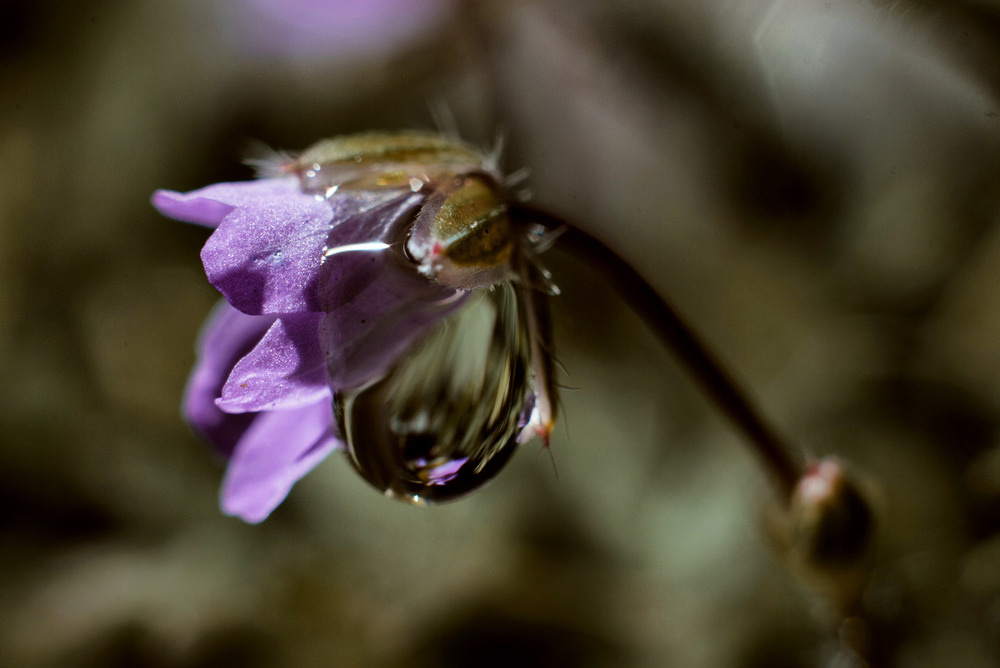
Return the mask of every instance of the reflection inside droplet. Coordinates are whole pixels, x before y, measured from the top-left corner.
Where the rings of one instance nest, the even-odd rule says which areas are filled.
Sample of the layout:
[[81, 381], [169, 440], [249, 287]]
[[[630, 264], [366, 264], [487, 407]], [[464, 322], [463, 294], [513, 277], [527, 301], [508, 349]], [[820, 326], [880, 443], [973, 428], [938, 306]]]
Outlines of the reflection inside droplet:
[[478, 488], [497, 473], [513, 453], [523, 412], [530, 393], [528, 378], [528, 344], [514, 288], [506, 283], [472, 294], [465, 305], [419, 341], [383, 378], [357, 391], [338, 393], [334, 400], [336, 416], [347, 441], [349, 459], [364, 478], [387, 495], [413, 503], [437, 502], [455, 498]]

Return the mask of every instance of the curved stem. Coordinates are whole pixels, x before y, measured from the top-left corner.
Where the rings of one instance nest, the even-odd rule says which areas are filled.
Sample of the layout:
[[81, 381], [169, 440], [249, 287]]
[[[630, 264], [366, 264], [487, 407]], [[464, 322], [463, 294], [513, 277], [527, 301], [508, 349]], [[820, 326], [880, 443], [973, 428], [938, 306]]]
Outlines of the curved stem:
[[606, 245], [580, 229], [553, 215], [526, 204], [511, 205], [509, 213], [516, 224], [540, 225], [550, 230], [560, 230], [557, 245], [584, 261], [602, 276], [661, 339], [719, 408], [740, 430], [761, 458], [784, 500], [788, 501], [802, 473], [802, 466], [793, 456], [790, 449], [764, 419], [749, 399], [693, 330], [667, 301], [630, 265]]

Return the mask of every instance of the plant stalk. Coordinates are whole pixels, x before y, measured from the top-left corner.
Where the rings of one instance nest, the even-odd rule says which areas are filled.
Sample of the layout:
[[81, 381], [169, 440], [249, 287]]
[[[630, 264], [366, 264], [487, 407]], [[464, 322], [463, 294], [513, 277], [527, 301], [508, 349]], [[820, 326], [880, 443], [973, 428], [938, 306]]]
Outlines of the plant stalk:
[[605, 244], [577, 227], [552, 214], [526, 204], [514, 204], [509, 212], [515, 225], [540, 225], [551, 231], [560, 233], [555, 245], [572, 254], [601, 275], [658, 336], [721, 411], [736, 425], [762, 461], [778, 489], [780, 498], [787, 503], [803, 471], [801, 463], [792, 455], [792, 451], [769, 424], [729, 373], [669, 302], [665, 299], [629, 264]]

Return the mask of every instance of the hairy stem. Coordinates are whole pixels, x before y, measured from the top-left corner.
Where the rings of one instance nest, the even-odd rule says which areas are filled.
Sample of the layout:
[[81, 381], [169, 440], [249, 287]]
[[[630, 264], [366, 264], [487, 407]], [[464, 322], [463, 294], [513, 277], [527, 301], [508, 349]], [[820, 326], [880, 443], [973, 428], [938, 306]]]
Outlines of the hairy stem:
[[739, 429], [764, 463], [783, 500], [788, 501], [802, 473], [802, 466], [790, 449], [764, 419], [762, 415], [693, 330], [667, 301], [630, 265], [602, 242], [578, 228], [551, 214], [526, 204], [516, 204], [511, 206], [510, 215], [516, 224], [525, 225], [537, 224], [551, 230], [561, 230], [557, 245], [578, 258], [600, 274], [660, 338], [717, 406]]

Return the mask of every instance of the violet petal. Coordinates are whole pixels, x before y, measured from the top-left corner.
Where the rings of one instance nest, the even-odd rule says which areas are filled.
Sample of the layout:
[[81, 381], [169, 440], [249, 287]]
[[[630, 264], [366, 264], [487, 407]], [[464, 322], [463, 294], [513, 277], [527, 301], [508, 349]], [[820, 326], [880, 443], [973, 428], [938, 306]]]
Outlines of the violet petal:
[[[330, 232], [327, 242], [327, 257], [320, 270], [317, 289], [320, 306], [327, 314], [321, 325], [320, 335], [331, 383], [335, 389], [358, 387], [373, 379], [392, 363], [431, 325], [445, 317], [462, 303], [464, 293], [437, 284], [418, 274], [413, 264], [401, 254], [402, 242], [416, 208], [425, 199], [419, 195], [411, 195], [386, 202], [335, 226]], [[371, 246], [372, 242], [382, 242], [384, 247]]]
[[322, 401], [296, 410], [265, 412], [260, 414], [243, 436], [229, 463], [221, 494], [221, 507], [226, 514], [237, 516], [248, 522], [257, 523], [265, 519], [285, 498], [295, 483], [310, 471], [331, 452], [342, 446], [332, 432], [333, 418], [331, 401]]
[[304, 405], [332, 399], [325, 364], [318, 336], [321, 313], [283, 315], [276, 320], [254, 349], [236, 363], [216, 402], [219, 408], [229, 413], [295, 409]]
[[440, 24], [450, 8], [447, 0], [241, 0], [219, 4], [219, 20], [227, 37], [237, 46], [254, 55], [339, 58], [392, 51]]
[[[206, 273], [211, 283], [238, 309], [249, 314], [306, 312], [319, 310], [315, 297], [315, 278], [322, 260], [322, 249], [332, 224], [334, 213], [328, 202], [303, 193], [297, 189], [272, 190], [272, 195], [266, 199], [249, 201], [235, 209], [226, 216], [206, 243], [201, 254]], [[265, 180], [252, 183], [286, 183], [286, 180]]]
[[249, 413], [236, 415], [223, 412], [215, 403], [230, 372], [237, 361], [252, 350], [274, 321], [272, 316], [247, 316], [223, 301], [211, 314], [203, 327], [197, 347], [198, 357], [188, 382], [183, 403], [183, 411], [187, 419], [197, 431], [213, 445], [218, 454], [228, 459], [236, 445], [256, 416]]
[[461, 306], [467, 293], [444, 288], [430, 283], [421, 277], [392, 271], [392, 258], [378, 258], [387, 265], [383, 275], [369, 284], [351, 300], [325, 316], [320, 327], [320, 342], [324, 350], [329, 378], [334, 389], [360, 387], [380, 375], [390, 366], [423, 334], [432, 326]]
[[[320, 273], [318, 300], [323, 311], [331, 312], [354, 299], [385, 273], [387, 261], [391, 259], [407, 273], [416, 276], [416, 267], [400, 254], [409, 226], [425, 198], [423, 195], [409, 194], [403, 196], [390, 194], [389, 198], [372, 202], [364, 209], [342, 219], [331, 229], [325, 242], [326, 254]], [[425, 286], [432, 284], [421, 277], [414, 285]], [[382, 247], [375, 251], [369, 247], [374, 242], [382, 242]]]
[[431, 325], [445, 317], [462, 303], [464, 293], [437, 284], [418, 274], [413, 264], [403, 255], [402, 244], [417, 208], [426, 198], [422, 195], [382, 195], [382, 200], [373, 199], [369, 207], [339, 221], [331, 230], [326, 243], [327, 251], [319, 273], [317, 285], [317, 298], [321, 309], [328, 313], [321, 324], [320, 339], [325, 353], [329, 378], [334, 390], [361, 386], [377, 376], [392, 363]]
[[266, 203], [275, 199], [285, 198], [296, 194], [306, 198], [301, 192], [296, 178], [286, 178], [216, 184], [187, 193], [183, 193], [167, 190], [158, 190], [153, 194], [152, 203], [162, 214], [180, 221], [215, 227], [235, 208], [253, 203]]

